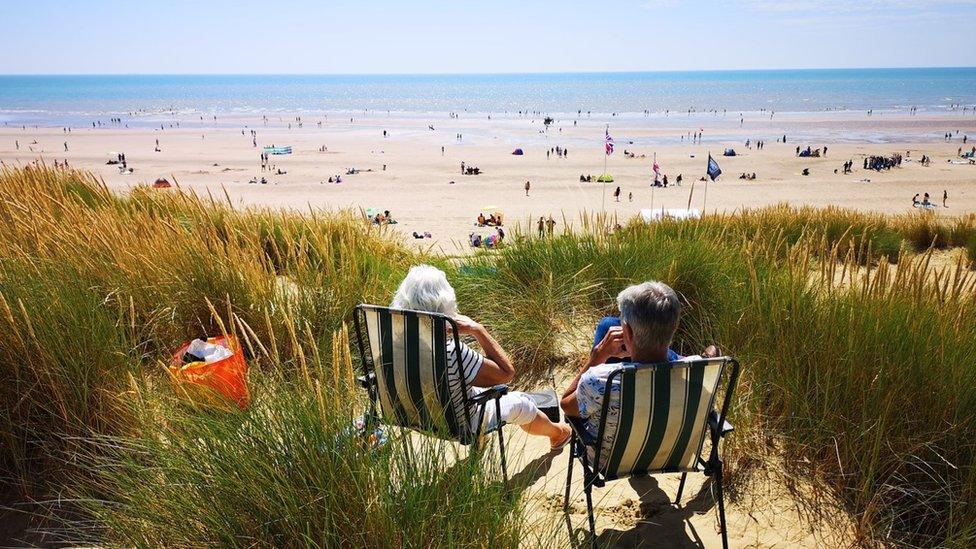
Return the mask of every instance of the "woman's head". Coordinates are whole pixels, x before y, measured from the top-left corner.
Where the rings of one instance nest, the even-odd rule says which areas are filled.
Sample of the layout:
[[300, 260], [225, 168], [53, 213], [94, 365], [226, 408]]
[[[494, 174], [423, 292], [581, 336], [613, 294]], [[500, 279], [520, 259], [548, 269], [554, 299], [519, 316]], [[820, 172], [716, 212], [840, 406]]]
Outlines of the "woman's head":
[[455, 291], [449, 283], [444, 272], [430, 265], [419, 265], [411, 268], [397, 290], [392, 302], [391, 306], [395, 308], [416, 310], [444, 314], [452, 317], [458, 313]]

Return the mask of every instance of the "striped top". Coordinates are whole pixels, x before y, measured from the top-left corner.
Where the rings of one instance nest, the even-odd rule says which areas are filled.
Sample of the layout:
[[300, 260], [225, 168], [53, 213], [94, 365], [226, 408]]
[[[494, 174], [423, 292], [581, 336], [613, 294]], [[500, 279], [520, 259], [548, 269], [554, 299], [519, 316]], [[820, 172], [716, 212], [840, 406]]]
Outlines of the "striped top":
[[[609, 402], [598, 467], [609, 479], [643, 472], [697, 470], [697, 458], [704, 438], [706, 417], [712, 407], [717, 386], [723, 367], [724, 361], [704, 361], [696, 355], [674, 362], [654, 367], [644, 367], [635, 363], [605, 364], [590, 368], [581, 376], [577, 390], [578, 405], [585, 429], [594, 438], [598, 437], [607, 382], [612, 372], [623, 369], [623, 373], [614, 376], [610, 388]], [[590, 459], [595, 459], [594, 448], [589, 448]]]
[[[464, 383], [467, 389], [469, 399], [483, 390], [471, 386], [484, 362], [484, 357], [479, 353], [473, 350], [462, 341], [460, 345], [461, 366], [459, 369], [457, 356], [453, 339], [449, 338], [446, 346], [449, 359], [448, 374], [448, 379], [451, 401], [456, 417], [463, 418], [465, 412], [460, 373], [464, 371]], [[474, 432], [477, 419], [473, 410], [473, 416], [470, 421], [472, 430]]]

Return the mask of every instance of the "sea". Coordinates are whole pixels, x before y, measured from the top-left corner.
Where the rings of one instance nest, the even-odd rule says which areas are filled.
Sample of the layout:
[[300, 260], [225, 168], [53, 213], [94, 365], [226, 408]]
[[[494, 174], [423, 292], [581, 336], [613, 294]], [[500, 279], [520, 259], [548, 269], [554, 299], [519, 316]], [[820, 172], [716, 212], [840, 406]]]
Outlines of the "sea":
[[583, 113], [628, 117], [679, 113], [730, 112], [817, 113], [827, 111], [856, 112], [892, 112], [947, 113], [973, 109], [976, 104], [976, 67], [964, 68], [906, 68], [589, 73], [378, 75], [0, 75], [0, 123], [7, 125], [88, 125], [97, 118], [124, 117], [127, 123], [151, 125], [176, 117], [271, 115], [277, 113], [356, 113], [380, 111], [418, 117], [438, 113], [479, 113], [505, 117], [527, 113], [561, 116]]

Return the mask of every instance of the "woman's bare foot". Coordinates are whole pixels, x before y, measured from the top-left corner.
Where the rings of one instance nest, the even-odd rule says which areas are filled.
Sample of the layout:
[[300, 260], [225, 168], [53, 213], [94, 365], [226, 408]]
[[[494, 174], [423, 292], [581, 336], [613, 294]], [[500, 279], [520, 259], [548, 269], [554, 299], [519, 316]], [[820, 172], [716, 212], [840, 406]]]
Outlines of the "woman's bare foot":
[[565, 446], [570, 441], [572, 434], [572, 429], [567, 423], [559, 423], [554, 425], [559, 431], [559, 435], [555, 437], [550, 437], [551, 450], [558, 450]]

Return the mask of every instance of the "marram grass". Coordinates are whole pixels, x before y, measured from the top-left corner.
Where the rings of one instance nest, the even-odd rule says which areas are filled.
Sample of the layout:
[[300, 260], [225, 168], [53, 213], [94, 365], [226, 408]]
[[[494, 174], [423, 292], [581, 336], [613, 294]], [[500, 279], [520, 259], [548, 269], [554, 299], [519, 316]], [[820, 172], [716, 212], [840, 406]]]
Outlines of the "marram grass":
[[[686, 311], [675, 346], [689, 355], [714, 342], [745, 364], [729, 458], [741, 484], [745, 470], [777, 451], [796, 474], [809, 476], [844, 501], [865, 541], [962, 547], [976, 544], [976, 509], [974, 359], [971, 343], [976, 335], [972, 262], [976, 255], [976, 217], [946, 220], [930, 215], [888, 217], [845, 210], [777, 207], [688, 221], [614, 226], [617, 221], [597, 216], [565, 221], [563, 234], [541, 239], [514, 234], [507, 248], [465, 259], [413, 253], [353, 213], [293, 213], [235, 209], [222, 199], [142, 188], [118, 197], [88, 174], [66, 170], [3, 168], [0, 180], [0, 476], [28, 499], [69, 501], [71, 510], [55, 533], [68, 541], [121, 546], [514, 546], [532, 539], [544, 545], [552, 524], [527, 524], [518, 487], [502, 487], [492, 460], [459, 460], [452, 446], [426, 441], [408, 461], [399, 436], [386, 449], [368, 451], [348, 429], [365, 404], [351, 383], [353, 358], [344, 325], [358, 301], [385, 303], [410, 264], [433, 262], [449, 270], [463, 312], [485, 321], [517, 358], [523, 387], [547, 378], [551, 369], [572, 368], [588, 345], [594, 320], [614, 311], [614, 295], [627, 284], [654, 277], [666, 281], [682, 294]], [[226, 331], [240, 336], [251, 364], [252, 408], [239, 414], [192, 402], [174, 388], [160, 366], [174, 346], [190, 337]], [[944, 248], [968, 248], [956, 261], [937, 268], [932, 257]]]

